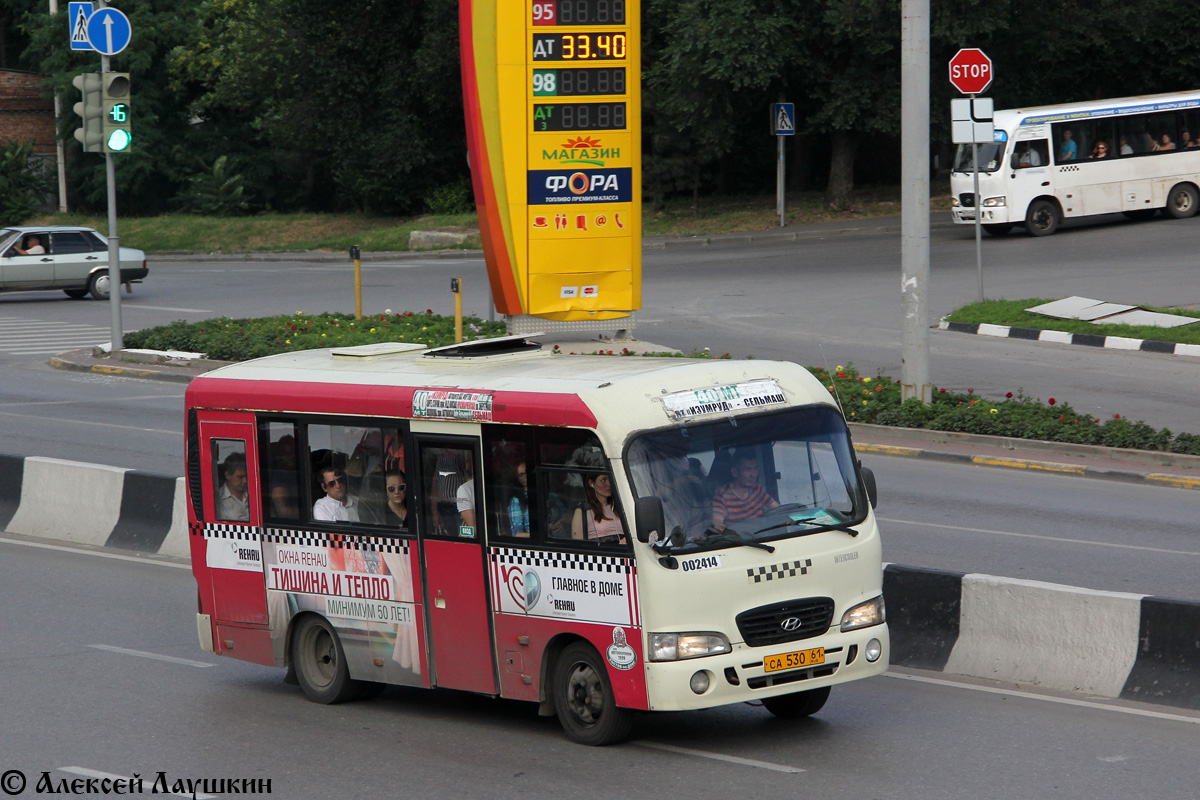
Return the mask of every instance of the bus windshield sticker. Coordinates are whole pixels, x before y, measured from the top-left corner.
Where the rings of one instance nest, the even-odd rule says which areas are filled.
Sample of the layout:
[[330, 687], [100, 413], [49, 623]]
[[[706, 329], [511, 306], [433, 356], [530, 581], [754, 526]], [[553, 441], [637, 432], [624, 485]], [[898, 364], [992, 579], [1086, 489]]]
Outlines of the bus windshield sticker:
[[786, 403], [786, 399], [778, 383], [774, 380], [761, 380], [750, 382], [667, 394], [662, 397], [664, 406], [675, 420], [724, 413], [731, 411]]
[[423, 391], [414, 392], [413, 403], [413, 417], [477, 421], [493, 421], [493, 394], [485, 392], [453, 391], [449, 390]]

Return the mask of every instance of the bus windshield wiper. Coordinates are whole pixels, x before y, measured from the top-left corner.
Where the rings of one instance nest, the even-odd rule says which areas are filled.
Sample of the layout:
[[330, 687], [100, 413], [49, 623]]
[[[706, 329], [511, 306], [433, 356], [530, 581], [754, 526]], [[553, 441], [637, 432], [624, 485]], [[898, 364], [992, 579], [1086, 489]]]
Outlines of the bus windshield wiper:
[[727, 527], [723, 532], [706, 535], [702, 542], [707, 543], [720, 543], [729, 542], [757, 548], [765, 550], [770, 553], [776, 551], [774, 547], [747, 537], [739, 532]]
[[833, 530], [844, 532], [849, 534], [853, 537], [857, 536], [859, 532], [848, 524], [840, 523], [819, 523], [808, 520], [791, 520], [768, 527], [755, 532], [757, 534], [797, 525], [802, 525], [811, 526], [804, 533], [807, 535]]

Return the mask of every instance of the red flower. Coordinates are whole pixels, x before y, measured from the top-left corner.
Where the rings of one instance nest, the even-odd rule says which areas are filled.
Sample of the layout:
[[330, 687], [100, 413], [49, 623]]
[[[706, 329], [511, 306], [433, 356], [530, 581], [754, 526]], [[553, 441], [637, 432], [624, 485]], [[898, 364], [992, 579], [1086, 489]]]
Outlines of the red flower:
[[836, 376], [840, 378], [844, 378], [846, 377], [846, 373], [842, 372], [838, 372]]
[[1114, 419], [1116, 420], [1120, 420], [1120, 414], [1118, 413], [1119, 414], [1114, 414]]
[[939, 388], [939, 393], [945, 393], [946, 391], [946, 389], [942, 388], [940, 390]]
[[1010, 399], [1013, 397], [1013, 393], [1011, 392], [1007, 392], [1006, 394], [1006, 398]]
[[875, 391], [878, 393], [883, 391], [881, 390], [883, 390], [881, 385], [877, 385]]
[[433, 313], [432, 309], [427, 309], [425, 313], [428, 315], [432, 315]]
[[1052, 397], [1048, 399], [1048, 404], [1053, 407], [1056, 403], [1056, 402], [1055, 398]]
[[974, 390], [973, 388], [970, 388], [967, 390], [968, 394], [973, 394]]
[[1065, 415], [1063, 416], [1061, 416], [1057, 419], [1060, 421], [1064, 421], [1065, 419]]

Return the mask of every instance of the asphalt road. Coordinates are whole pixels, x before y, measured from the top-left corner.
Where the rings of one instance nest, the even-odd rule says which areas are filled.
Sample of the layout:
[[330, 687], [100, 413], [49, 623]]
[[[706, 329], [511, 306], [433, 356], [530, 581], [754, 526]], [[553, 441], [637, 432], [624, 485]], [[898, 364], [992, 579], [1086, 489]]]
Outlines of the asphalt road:
[[281, 681], [283, 672], [201, 653], [195, 637], [195, 585], [186, 567], [75, 551], [50, 550], [0, 538], [0, 584], [15, 602], [6, 602], [0, 680], [5, 712], [0, 730], [0, 773], [16, 769], [26, 775], [28, 797], [44, 771], [56, 782], [90, 775], [142, 776], [148, 788], [160, 770], [170, 779], [270, 778], [272, 795], [297, 800], [340, 796], [502, 798], [530, 800], [596, 795], [637, 798], [684, 792], [689, 798], [1009, 798], [1192, 797], [1200, 713], [1023, 693], [995, 685], [944, 680], [940, 675], [898, 672], [838, 688], [820, 715], [804, 722], [779, 721], [757, 706], [739, 705], [710, 711], [646, 716], [626, 745], [595, 749], [569, 744], [552, 720], [538, 719], [528, 705], [447, 692], [390, 689], [375, 701], [334, 706], [316, 706]]

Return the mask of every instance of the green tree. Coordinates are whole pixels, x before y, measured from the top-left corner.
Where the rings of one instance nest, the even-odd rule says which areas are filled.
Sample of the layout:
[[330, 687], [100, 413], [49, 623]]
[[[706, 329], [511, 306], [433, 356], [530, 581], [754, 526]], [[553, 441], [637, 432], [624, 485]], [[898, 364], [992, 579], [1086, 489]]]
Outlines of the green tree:
[[0, 219], [6, 225], [19, 225], [35, 214], [41, 206], [41, 200], [52, 188], [51, 178], [43, 161], [33, 156], [33, 147], [31, 143], [8, 142], [0, 150]]

